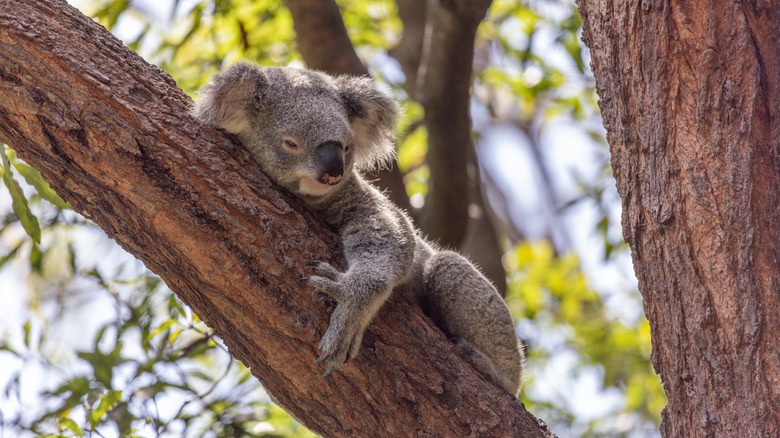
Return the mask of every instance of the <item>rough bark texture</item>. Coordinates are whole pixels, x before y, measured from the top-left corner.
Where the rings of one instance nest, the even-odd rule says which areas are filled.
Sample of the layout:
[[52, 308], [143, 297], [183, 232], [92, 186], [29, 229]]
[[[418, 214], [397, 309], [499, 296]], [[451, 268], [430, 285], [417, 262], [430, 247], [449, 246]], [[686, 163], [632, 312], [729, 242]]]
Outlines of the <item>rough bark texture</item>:
[[661, 428], [664, 436], [780, 437], [780, 213], [780, 10], [773, 2], [686, 2], [579, 0], [583, 19], [612, 155], [612, 163], [624, 209], [623, 234], [630, 245], [653, 341], [653, 364], [661, 376], [669, 400]]
[[223, 338], [232, 355], [246, 364], [283, 406], [312, 429], [326, 436], [549, 436], [549, 431], [510, 396], [475, 372], [451, 343], [409, 302], [397, 297], [384, 307], [366, 335], [360, 355], [328, 378], [321, 378], [322, 369], [315, 364], [317, 342], [326, 329], [331, 302], [309, 290], [299, 278], [310, 273], [306, 261], [325, 260], [338, 264], [341, 260], [337, 239], [294, 200], [275, 190], [244, 151], [215, 130], [199, 128], [186, 114], [191, 102], [165, 73], [143, 61], [97, 24], [60, 0], [29, 1], [0, 0], [0, 140], [16, 148], [22, 158], [38, 168], [63, 198], [102, 227], [116, 241], [155, 272]]

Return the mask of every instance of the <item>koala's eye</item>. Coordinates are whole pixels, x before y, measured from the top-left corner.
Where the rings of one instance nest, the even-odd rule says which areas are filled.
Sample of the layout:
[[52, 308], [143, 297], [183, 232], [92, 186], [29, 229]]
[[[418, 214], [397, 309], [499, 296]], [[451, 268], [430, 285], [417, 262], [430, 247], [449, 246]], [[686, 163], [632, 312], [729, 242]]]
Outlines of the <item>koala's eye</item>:
[[284, 147], [292, 151], [297, 151], [300, 147], [298, 144], [293, 141], [288, 139], [284, 139], [283, 142]]

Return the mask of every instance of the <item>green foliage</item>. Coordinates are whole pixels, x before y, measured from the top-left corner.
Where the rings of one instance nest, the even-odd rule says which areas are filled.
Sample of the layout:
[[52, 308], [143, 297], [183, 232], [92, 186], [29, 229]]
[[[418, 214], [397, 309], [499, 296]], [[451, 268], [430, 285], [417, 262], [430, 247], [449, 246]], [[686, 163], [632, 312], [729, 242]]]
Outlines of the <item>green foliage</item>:
[[276, 0], [234, 1], [222, 0], [218, 1], [202, 0], [191, 2], [171, 2], [170, 16], [164, 18], [147, 16], [143, 10], [136, 10], [133, 3], [123, 0], [100, 0], [84, 3], [84, 11], [110, 30], [115, 30], [123, 18], [134, 17], [141, 30], [127, 40], [130, 47], [174, 76], [179, 87], [188, 92], [193, 92], [227, 62], [243, 59], [253, 60], [264, 65], [285, 65], [301, 58], [295, 49], [294, 34], [291, 15], [281, 2]]
[[21, 187], [14, 177], [8, 155], [8, 150], [3, 144], [3, 150], [1, 155], [3, 167], [2, 179], [11, 196], [13, 212], [19, 220], [27, 234], [33, 239], [35, 243], [40, 243], [40, 238], [41, 232], [39, 223], [37, 219], [30, 210], [28, 202], [23, 192]]
[[[32, 316], [23, 323], [23, 344], [16, 346], [4, 341], [1, 350], [25, 364], [5, 387], [5, 397], [14, 396], [22, 408], [24, 401], [19, 389], [25, 375], [37, 367], [58, 376], [59, 383], [39, 395], [46, 403], [46, 409], [20, 410], [12, 415], [4, 414], [6, 423], [19, 433], [82, 435], [86, 432], [132, 436], [146, 435], [150, 433], [195, 436], [210, 434], [218, 436], [313, 436], [272, 405], [248, 370], [233, 360], [207, 327], [188, 309], [183, 306], [158, 278], [149, 273], [123, 278], [121, 266], [109, 279], [96, 268], [81, 267], [80, 273], [91, 293], [110, 298], [115, 314], [95, 332], [93, 341], [87, 348], [75, 350], [76, 361], [68, 364], [68, 368], [82, 371], [66, 372], [46, 354], [49, 334], [56, 328], [43, 318]], [[78, 308], [63, 308], [58, 312], [78, 312]], [[172, 413], [161, 413], [166, 405], [168, 411], [177, 406]]]
[[[39, 171], [26, 164], [19, 160], [12, 159], [12, 165], [24, 178], [27, 183], [35, 188], [38, 196], [39, 196], [55, 206], [62, 209], [67, 209], [71, 208], [70, 205], [60, 198], [57, 194], [43, 179]], [[8, 153], [15, 158], [15, 154], [12, 154], [13, 150], [7, 149]]]
[[404, 180], [408, 194], [411, 196], [418, 194], [424, 197], [427, 193], [427, 185], [429, 170], [425, 160], [428, 147], [428, 138], [427, 131], [424, 126], [419, 126], [399, 142], [398, 155], [398, 162], [399, 168], [405, 175]]
[[[649, 359], [650, 349], [650, 328], [645, 317], [627, 324], [609, 313], [602, 302], [601, 296], [589, 287], [581, 271], [577, 257], [572, 254], [557, 257], [547, 242], [520, 244], [505, 255], [505, 263], [509, 272], [507, 303], [516, 319], [533, 319], [542, 333], [563, 333], [563, 340], [552, 349], [530, 348], [528, 362], [532, 364], [531, 379], [534, 369], [547, 366], [552, 357], [563, 349], [574, 352], [580, 359], [573, 372], [595, 366], [603, 377], [601, 384], [606, 388], [613, 387], [626, 394], [626, 402], [621, 413], [635, 414], [660, 424], [660, 412], [666, 402], [659, 380], [653, 371]], [[575, 419], [555, 406], [540, 404], [525, 393], [526, 402], [532, 411], [559, 410], [550, 414], [553, 418], [569, 418], [572, 427]], [[579, 434], [595, 434], [601, 429], [610, 429], [604, 418], [590, 421]]]
[[[529, 6], [521, 6], [510, 0], [495, 0], [488, 18], [479, 29], [479, 34], [483, 39], [497, 45], [499, 61], [477, 71], [475, 79], [477, 87], [483, 87], [491, 92], [511, 95], [515, 105], [510, 116], [526, 123], [539, 118], [548, 119], [558, 116], [568, 115], [581, 120], [596, 110], [595, 93], [590, 74], [587, 70], [579, 35], [582, 23], [581, 18], [573, 4], [563, 3], [558, 5], [557, 13], [542, 14], [543, 6], [533, 1]], [[537, 44], [541, 40], [548, 38], [552, 34], [553, 40], [569, 58], [568, 68], [561, 59], [550, 57], [554, 48]], [[493, 100], [480, 98], [493, 115], [499, 111]]]
[[356, 0], [341, 0], [337, 2], [341, 10], [343, 19], [349, 35], [350, 39], [358, 52], [364, 54], [364, 58], [372, 53], [389, 50], [398, 40], [402, 28], [402, 24], [397, 15], [395, 2], [390, 0], [376, 0], [372, 1]]

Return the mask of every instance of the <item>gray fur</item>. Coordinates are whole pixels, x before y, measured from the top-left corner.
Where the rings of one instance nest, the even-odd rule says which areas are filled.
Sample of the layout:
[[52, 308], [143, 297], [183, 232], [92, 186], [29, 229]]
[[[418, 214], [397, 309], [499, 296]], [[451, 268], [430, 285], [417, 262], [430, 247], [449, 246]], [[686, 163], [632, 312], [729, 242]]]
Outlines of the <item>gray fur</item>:
[[[269, 177], [302, 199], [327, 222], [336, 228], [342, 238], [348, 269], [342, 273], [323, 261], [316, 265], [308, 283], [315, 289], [331, 296], [337, 303], [328, 328], [319, 345], [322, 355], [317, 361], [326, 365], [326, 375], [357, 354], [366, 328], [396, 286], [405, 285], [425, 311], [436, 323], [470, 358], [476, 367], [509, 392], [516, 395], [520, 390], [523, 356], [508, 309], [492, 284], [465, 258], [454, 252], [437, 250], [416, 232], [406, 214], [364, 180], [358, 171], [381, 165], [393, 156], [393, 134], [398, 111], [395, 101], [377, 89], [370, 79], [343, 76], [334, 78], [319, 72], [286, 68], [262, 68], [246, 63], [238, 63], [214, 77], [212, 82], [202, 89], [192, 114], [203, 123], [221, 128], [237, 136]], [[318, 182], [319, 165], [315, 148], [327, 142], [343, 144], [343, 177], [332, 186]]]

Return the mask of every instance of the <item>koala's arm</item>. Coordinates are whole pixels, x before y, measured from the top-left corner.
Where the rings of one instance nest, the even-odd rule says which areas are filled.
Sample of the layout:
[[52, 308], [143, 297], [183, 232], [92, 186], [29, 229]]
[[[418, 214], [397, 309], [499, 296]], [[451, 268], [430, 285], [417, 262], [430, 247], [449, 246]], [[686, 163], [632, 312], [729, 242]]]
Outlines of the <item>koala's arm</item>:
[[337, 301], [337, 306], [331, 316], [329, 328], [320, 343], [321, 356], [317, 362], [326, 364], [325, 376], [343, 363], [357, 355], [365, 330], [379, 309], [390, 295], [394, 287], [404, 283], [410, 275], [415, 251], [415, 235], [411, 224], [404, 214], [394, 208], [377, 208], [375, 204], [361, 207], [355, 206], [351, 209], [354, 218], [343, 223], [340, 229], [348, 269], [343, 274], [325, 262], [315, 265], [314, 274], [308, 281], [312, 287], [329, 295]]

